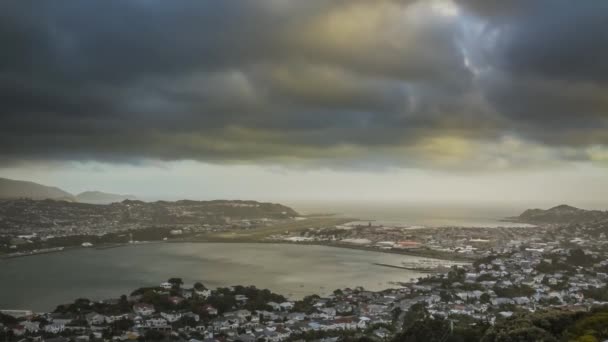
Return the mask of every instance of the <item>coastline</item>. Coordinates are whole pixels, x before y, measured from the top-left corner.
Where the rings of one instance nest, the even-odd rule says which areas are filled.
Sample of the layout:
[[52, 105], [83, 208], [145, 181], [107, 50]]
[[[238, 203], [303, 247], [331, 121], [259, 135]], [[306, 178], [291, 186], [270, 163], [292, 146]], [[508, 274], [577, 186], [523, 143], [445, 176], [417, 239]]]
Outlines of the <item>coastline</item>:
[[255, 241], [243, 239], [215, 239], [193, 239], [173, 240], [163, 241], [167, 243], [244, 243], [267, 244], [292, 245], [312, 245], [339, 248], [359, 250], [382, 253], [421, 257], [443, 261], [473, 262], [477, 258], [468, 257], [456, 254], [429, 250], [399, 250], [393, 249], [389, 250], [372, 247], [338, 243], [310, 242], [266, 241]]
[[101, 250], [141, 245], [169, 243], [240, 243], [263, 244], [294, 245], [312, 245], [339, 248], [359, 250], [382, 253], [421, 257], [443, 261], [473, 262], [475, 258], [463, 256], [458, 254], [427, 250], [397, 250], [393, 249], [389, 250], [372, 247], [338, 243], [309, 242], [267, 241], [260, 241], [244, 239], [223, 239], [219, 238], [205, 239], [195, 238], [197, 239], [178, 239], [162, 241], [144, 241], [136, 243], [129, 243], [101, 245], [91, 247], [73, 246], [64, 247], [61, 249], [56, 249], [49, 251], [44, 251], [19, 255], [0, 255], [0, 260], [5, 260], [33, 256], [51, 253], [57, 253], [79, 249], [92, 249]]
[[143, 242], [132, 243], [110, 244], [104, 244], [90, 247], [76, 246], [64, 246], [48, 248], [47, 250], [43, 250], [35, 251], [30, 252], [16, 255], [10, 254], [0, 254], [0, 260], [4, 260], [20, 258], [40, 255], [54, 253], [59, 253], [73, 250], [84, 249], [91, 249], [100, 250], [116, 248], [135, 245], [154, 244], [159, 244], [167, 241], [141, 241]]

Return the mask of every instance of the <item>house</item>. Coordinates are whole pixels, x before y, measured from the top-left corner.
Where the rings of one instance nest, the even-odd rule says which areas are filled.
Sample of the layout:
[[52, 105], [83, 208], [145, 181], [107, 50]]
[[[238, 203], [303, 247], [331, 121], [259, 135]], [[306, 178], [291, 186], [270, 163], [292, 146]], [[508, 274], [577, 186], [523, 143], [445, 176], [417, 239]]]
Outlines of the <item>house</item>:
[[238, 336], [237, 337], [236, 341], [249, 342], [254, 342], [257, 340], [255, 336], [253, 335], [246, 334], [242, 334]]
[[190, 318], [196, 322], [199, 322], [200, 318], [200, 316], [199, 315], [192, 312], [186, 312], [188, 313], [184, 313], [183, 316], [184, 317]]
[[377, 314], [379, 313], [388, 311], [388, 307], [384, 305], [370, 304], [369, 305], [365, 305], [361, 306], [361, 312], [367, 314]]
[[154, 328], [164, 328], [168, 327], [168, 323], [166, 319], [162, 318], [151, 318], [145, 321], [147, 327]]
[[280, 311], [281, 309], [281, 305], [279, 303], [273, 302], [272, 301], [267, 303], [268, 306], [272, 307], [273, 311]]
[[205, 298], [209, 298], [207, 297], [211, 296], [211, 290], [205, 288], [203, 289], [195, 289], [194, 292], [197, 296]]
[[272, 320], [276, 320], [280, 318], [279, 317], [276, 313], [268, 311], [262, 310], [256, 312], [260, 315], [266, 319]]
[[172, 284], [168, 282], [164, 282], [160, 284], [160, 287], [166, 290], [169, 290], [173, 288], [173, 284]]
[[203, 306], [202, 309], [207, 312], [210, 316], [218, 315], [218, 310], [212, 306], [208, 304], [207, 304]]
[[26, 332], [26, 330], [24, 326], [20, 324], [13, 327], [12, 331], [15, 336], [21, 336], [25, 334]]
[[171, 323], [176, 322], [182, 318], [182, 314], [181, 313], [173, 312], [167, 313], [169, 312], [161, 312], [160, 315], [163, 318], [167, 321]]
[[385, 339], [389, 337], [391, 333], [389, 330], [383, 327], [380, 328], [373, 331], [373, 334], [381, 339]]
[[40, 329], [40, 322], [30, 321], [24, 321], [20, 323], [28, 333], [35, 333], [39, 331]]
[[224, 313], [224, 317], [228, 318], [232, 318], [237, 319], [241, 321], [245, 321], [247, 317], [249, 317], [251, 316], [251, 312], [248, 310], [235, 310], [237, 311], [228, 312]]
[[238, 294], [240, 295], [235, 295], [235, 299], [238, 303], [239, 302], [243, 303], [247, 301], [249, 299], [244, 295], [242, 295]]
[[67, 325], [73, 321], [73, 319], [72, 318], [68, 316], [56, 315], [52, 315], [51, 321], [54, 323], [65, 325]]
[[174, 305], [178, 305], [179, 304], [183, 301], [184, 301], [184, 298], [176, 296], [170, 296], [168, 299], [168, 301]]
[[349, 304], [344, 302], [340, 303], [338, 303], [335, 307], [337, 312], [342, 314], [344, 313], [348, 313], [353, 311], [353, 307]]
[[105, 323], [106, 321], [106, 316], [93, 312], [92, 313], [86, 314], [85, 317], [86, 320], [89, 325], [101, 325]]
[[280, 308], [287, 311], [292, 310], [294, 306], [294, 303], [292, 302], [284, 302], [280, 304]]
[[322, 308], [318, 310], [325, 314], [328, 318], [332, 318], [335, 317], [337, 312], [335, 308], [331, 307], [327, 307], [329, 308]]
[[124, 313], [126, 314], [122, 314], [116, 315], [106, 316], [106, 323], [112, 323], [117, 321], [133, 319], [133, 316], [135, 316], [131, 313]]
[[69, 340], [67, 338], [63, 337], [57, 337], [53, 338], [49, 338], [45, 339], [45, 342], [69, 342]]
[[306, 318], [306, 314], [304, 313], [299, 312], [295, 312], [287, 315], [287, 317], [289, 320], [300, 321], [304, 320]]
[[65, 329], [65, 324], [57, 323], [52, 323], [45, 326], [44, 327], [44, 331], [48, 333], [54, 334], [58, 334], [64, 331]]
[[148, 316], [152, 315], [155, 311], [155, 309], [153, 305], [145, 303], [138, 303], [134, 305], [133, 306], [133, 311], [137, 314], [143, 316]]
[[496, 306], [499, 305], [508, 304], [512, 304], [514, 303], [512, 299], [503, 297], [499, 297], [491, 299], [491, 303]]

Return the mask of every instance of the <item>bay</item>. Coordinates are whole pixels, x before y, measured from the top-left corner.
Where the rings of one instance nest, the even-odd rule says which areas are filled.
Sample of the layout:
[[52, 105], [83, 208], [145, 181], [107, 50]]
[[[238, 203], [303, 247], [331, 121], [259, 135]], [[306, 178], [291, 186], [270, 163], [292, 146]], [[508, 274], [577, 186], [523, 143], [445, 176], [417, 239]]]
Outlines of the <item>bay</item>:
[[182, 277], [187, 285], [199, 281], [212, 288], [235, 285], [254, 285], [260, 288], [265, 288], [295, 299], [311, 294], [328, 294], [338, 288], [362, 286], [370, 290], [378, 290], [395, 287], [394, 282], [405, 282], [425, 275], [418, 272], [374, 265], [378, 263], [400, 266], [403, 262], [410, 264], [426, 259], [418, 257], [350, 249], [309, 245], [236, 243], [161, 243], [136, 245], [107, 249], [76, 249], [55, 253], [0, 260], [0, 309], [28, 309], [38, 311], [52, 310], [59, 304], [72, 302], [75, 298], [86, 298], [97, 300], [118, 297], [142, 286], [155, 286], [171, 277]]

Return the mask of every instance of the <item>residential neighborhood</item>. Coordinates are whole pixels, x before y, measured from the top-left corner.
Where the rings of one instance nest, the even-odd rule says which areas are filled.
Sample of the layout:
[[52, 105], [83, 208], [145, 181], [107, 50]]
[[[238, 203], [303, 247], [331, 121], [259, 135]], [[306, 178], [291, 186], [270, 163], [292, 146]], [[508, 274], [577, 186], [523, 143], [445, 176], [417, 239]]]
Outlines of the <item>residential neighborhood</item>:
[[172, 278], [153, 287], [137, 289], [127, 296], [96, 302], [78, 298], [74, 303], [61, 305], [52, 313], [36, 313], [24, 311], [2, 311], [2, 328], [12, 340], [81, 341], [120, 341], [140, 339], [149, 340], [171, 339], [181, 341], [279, 341], [336, 338], [354, 333], [380, 341], [390, 339], [401, 332], [410, 312], [422, 308], [434, 319], [467, 320], [490, 326], [519, 315], [553, 309], [569, 312], [586, 312], [608, 304], [608, 261], [602, 254], [578, 248], [569, 249], [554, 247], [545, 249], [519, 248], [503, 254], [490, 254], [470, 264], [453, 266], [447, 272], [431, 274], [416, 281], [402, 284], [397, 288], [374, 292], [359, 288], [336, 289], [331, 295], [323, 297], [314, 295], [296, 300], [251, 286], [236, 286], [225, 288], [209, 289], [200, 283], [185, 287], [180, 278]]

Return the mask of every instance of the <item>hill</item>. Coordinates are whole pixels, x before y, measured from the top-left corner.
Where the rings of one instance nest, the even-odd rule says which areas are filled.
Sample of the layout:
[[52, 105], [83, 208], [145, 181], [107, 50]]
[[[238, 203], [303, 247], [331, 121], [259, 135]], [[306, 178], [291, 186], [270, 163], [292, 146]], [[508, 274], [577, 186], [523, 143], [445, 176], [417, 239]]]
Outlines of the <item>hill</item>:
[[595, 222], [604, 220], [608, 220], [608, 211], [590, 210], [581, 209], [567, 205], [560, 205], [546, 210], [540, 209], [528, 209], [518, 216], [510, 219], [519, 222], [538, 224], [569, 223], [576, 223]]
[[125, 200], [134, 200], [137, 198], [132, 195], [124, 195], [101, 192], [102, 191], [85, 191], [75, 196], [68, 192], [56, 187], [39, 184], [34, 182], [8, 179], [4, 178], [0, 178], [0, 199], [24, 199], [43, 200], [47, 199], [96, 204], [108, 204], [116, 202], [121, 202]]
[[0, 178], [0, 199], [7, 199], [28, 198], [33, 199], [50, 199], [72, 201], [76, 201], [73, 195], [56, 187], [42, 185], [34, 182], [14, 180], [4, 178]]
[[99, 191], [86, 191], [79, 194], [75, 197], [78, 202], [96, 204], [107, 204], [117, 202], [121, 202], [125, 200], [136, 200], [136, 197], [133, 195], [126, 195], [107, 193]]
[[269, 219], [273, 220], [290, 219], [299, 215], [294, 210], [281, 204], [234, 200], [198, 201], [185, 200], [173, 202], [164, 201], [150, 202], [127, 200], [106, 205], [51, 200], [13, 199], [0, 199], [0, 230], [17, 234], [47, 231], [51, 229], [58, 234], [65, 231], [73, 231], [74, 227], [80, 227], [83, 233], [93, 234], [119, 230], [167, 226], [174, 228], [180, 226], [192, 226], [215, 225], [223, 226], [238, 225], [241, 220], [257, 220], [262, 222]]

